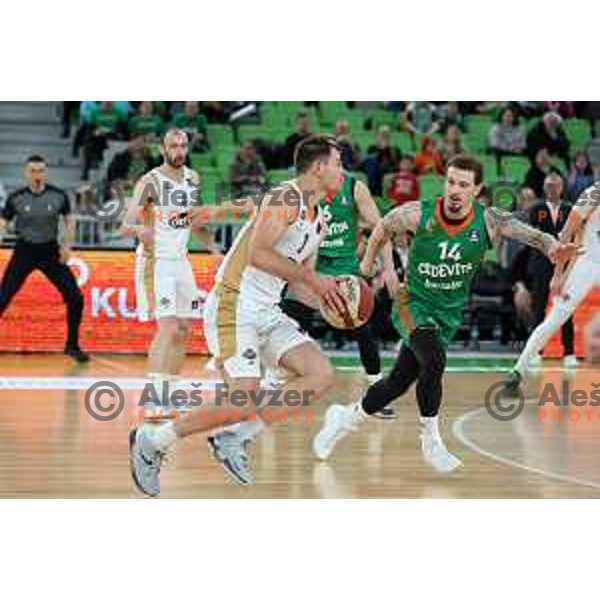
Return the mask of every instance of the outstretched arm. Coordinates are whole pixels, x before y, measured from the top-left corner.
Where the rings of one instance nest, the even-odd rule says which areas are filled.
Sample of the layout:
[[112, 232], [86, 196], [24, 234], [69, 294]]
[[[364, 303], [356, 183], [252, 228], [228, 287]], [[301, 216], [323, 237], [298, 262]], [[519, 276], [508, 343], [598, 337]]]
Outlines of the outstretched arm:
[[508, 237], [543, 252], [553, 263], [562, 263], [577, 254], [579, 247], [571, 243], [566, 244], [557, 240], [552, 236], [530, 226], [522, 222], [507, 212], [488, 209], [485, 214], [486, 224], [490, 238], [493, 242], [497, 242], [498, 237]]

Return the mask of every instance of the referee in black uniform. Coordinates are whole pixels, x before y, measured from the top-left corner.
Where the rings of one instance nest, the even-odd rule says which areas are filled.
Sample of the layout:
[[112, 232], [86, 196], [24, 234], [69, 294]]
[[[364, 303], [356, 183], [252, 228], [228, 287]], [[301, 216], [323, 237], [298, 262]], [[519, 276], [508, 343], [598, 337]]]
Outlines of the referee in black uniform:
[[[28, 185], [9, 195], [0, 216], [0, 243], [8, 223], [14, 219], [17, 236], [17, 241], [0, 286], [0, 319], [8, 307], [12, 299], [22, 286], [30, 274], [37, 269], [43, 273], [61, 294], [67, 306], [68, 335], [64, 352], [79, 362], [88, 362], [89, 356], [79, 348], [79, 328], [82, 318], [84, 299], [73, 274], [67, 265], [74, 227], [68, 197], [64, 191], [47, 183], [47, 166], [44, 158], [37, 154], [28, 158], [25, 170]], [[58, 242], [58, 227], [61, 216], [64, 220], [64, 233], [62, 247]]]

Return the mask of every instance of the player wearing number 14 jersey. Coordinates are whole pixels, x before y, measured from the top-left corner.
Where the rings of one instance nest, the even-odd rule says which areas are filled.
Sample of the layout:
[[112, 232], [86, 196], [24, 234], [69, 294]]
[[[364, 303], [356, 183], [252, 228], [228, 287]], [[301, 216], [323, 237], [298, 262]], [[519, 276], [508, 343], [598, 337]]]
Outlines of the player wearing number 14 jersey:
[[456, 156], [448, 164], [443, 197], [406, 204], [390, 212], [376, 227], [371, 237], [361, 268], [363, 274], [370, 275], [380, 250], [388, 239], [411, 232], [414, 237], [409, 254], [407, 281], [396, 293], [396, 318], [404, 342], [394, 365], [387, 377], [369, 388], [362, 400], [349, 406], [333, 405], [327, 411], [324, 426], [314, 440], [313, 449], [318, 458], [326, 459], [338, 441], [361, 421], [377, 412], [404, 393], [416, 382], [416, 393], [420, 416], [422, 454], [426, 463], [439, 472], [450, 472], [460, 466], [460, 460], [448, 452], [439, 433], [438, 418], [442, 397], [442, 378], [446, 363], [446, 349], [461, 323], [463, 311], [469, 296], [471, 282], [490, 244], [500, 236], [510, 237], [541, 250], [554, 262], [566, 260], [576, 252], [575, 244], [565, 244], [512, 218], [509, 214], [486, 208], [475, 200], [480, 192], [483, 180], [483, 167], [477, 160], [467, 156]]

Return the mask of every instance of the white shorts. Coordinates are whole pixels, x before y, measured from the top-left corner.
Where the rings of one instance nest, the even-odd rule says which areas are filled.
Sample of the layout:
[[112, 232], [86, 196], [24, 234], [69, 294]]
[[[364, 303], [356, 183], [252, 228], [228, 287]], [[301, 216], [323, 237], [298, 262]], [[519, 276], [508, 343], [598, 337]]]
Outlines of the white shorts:
[[201, 315], [200, 297], [196, 284], [191, 264], [187, 258], [178, 260], [156, 259], [150, 258], [142, 254], [137, 254], [135, 268], [135, 284], [137, 313], [139, 321], [145, 321], [170, 317], [198, 319]]
[[309, 342], [315, 343], [300, 327], [297, 322], [289, 317], [277, 306], [258, 302], [243, 297], [237, 292], [218, 285], [209, 294], [204, 305], [204, 331], [209, 351], [215, 358], [218, 365], [232, 378], [261, 378], [261, 364], [277, 366], [282, 356], [293, 348]]

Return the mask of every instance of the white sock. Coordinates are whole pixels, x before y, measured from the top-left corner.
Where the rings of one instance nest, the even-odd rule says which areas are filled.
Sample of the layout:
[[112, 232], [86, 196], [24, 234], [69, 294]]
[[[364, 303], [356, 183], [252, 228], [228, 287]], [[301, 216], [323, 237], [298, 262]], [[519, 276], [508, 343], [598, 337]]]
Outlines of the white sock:
[[144, 425], [144, 430], [152, 450], [167, 453], [172, 449], [177, 439], [177, 435], [173, 424], [170, 420], [156, 425]]
[[362, 406], [362, 398], [361, 400], [350, 405], [349, 406], [352, 412], [353, 419], [355, 422], [359, 422], [365, 420], [368, 415], [364, 410]]
[[367, 378], [370, 386], [374, 385], [376, 383], [382, 379], [383, 379], [383, 377], [382, 373], [379, 373], [375, 374], [367, 374]]
[[259, 417], [255, 420], [247, 420], [241, 421], [225, 428], [223, 428], [223, 431], [231, 432], [241, 437], [243, 441], [254, 441], [258, 436], [266, 427], [264, 421]]
[[441, 438], [439, 431], [439, 420], [437, 415], [433, 417], [426, 417], [420, 416], [419, 419], [422, 434], [428, 436], [432, 437]]

